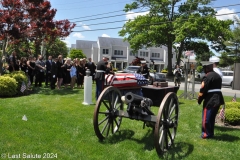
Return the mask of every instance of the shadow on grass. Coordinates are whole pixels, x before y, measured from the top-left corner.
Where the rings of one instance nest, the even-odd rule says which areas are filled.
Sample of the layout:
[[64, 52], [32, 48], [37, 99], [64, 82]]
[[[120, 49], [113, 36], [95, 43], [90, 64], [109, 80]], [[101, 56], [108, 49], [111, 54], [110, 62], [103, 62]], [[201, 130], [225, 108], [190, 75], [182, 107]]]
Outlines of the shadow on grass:
[[150, 128], [146, 133], [142, 138], [143, 139], [139, 139], [133, 138], [133, 137], [135, 133], [134, 131], [128, 129], [126, 130], [121, 130], [116, 133], [110, 137], [108, 138], [104, 141], [99, 141], [102, 143], [109, 143], [113, 144], [118, 143], [121, 141], [127, 140], [134, 141], [140, 144], [145, 144], [144, 146], [144, 150], [149, 150], [149, 151], [154, 149], [154, 139], [153, 132]]
[[169, 148], [168, 152], [165, 153], [162, 157], [162, 158], [167, 159], [183, 159], [187, 157], [193, 152], [194, 148], [194, 146], [192, 144], [181, 142], [177, 143], [175, 143]]
[[52, 90], [49, 88], [42, 87], [40, 88], [34, 88], [31, 93], [32, 94], [37, 94], [52, 95], [63, 95], [74, 94], [79, 92], [79, 89], [72, 89], [74, 90], [70, 89], [71, 88], [57, 90], [57, 89]]
[[[231, 142], [238, 141], [240, 138], [240, 137], [227, 134], [226, 133], [222, 134], [221, 133], [219, 134], [214, 136], [213, 140], [217, 140]], [[220, 131], [223, 132], [239, 131], [239, 129], [237, 128], [231, 128], [225, 127], [215, 126], [215, 129]]]

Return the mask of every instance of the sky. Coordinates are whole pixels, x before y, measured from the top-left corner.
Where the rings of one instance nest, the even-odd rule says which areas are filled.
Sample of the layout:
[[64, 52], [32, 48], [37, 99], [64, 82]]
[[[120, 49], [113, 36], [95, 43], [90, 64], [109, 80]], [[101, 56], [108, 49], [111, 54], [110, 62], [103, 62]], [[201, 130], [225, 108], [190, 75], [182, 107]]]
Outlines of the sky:
[[[62, 20], [67, 19], [71, 22], [77, 23], [71, 34], [62, 41], [66, 42], [68, 47], [76, 43], [76, 40], [82, 40], [97, 41], [98, 37], [102, 37], [123, 38], [118, 35], [118, 33], [121, 29], [121, 28], [128, 19], [132, 19], [138, 15], [143, 15], [147, 13], [147, 9], [139, 9], [132, 12], [127, 13], [123, 11], [125, 5], [133, 2], [133, 0], [71, 0], [50, 0], [52, 8], [58, 9], [54, 20]], [[234, 15], [239, 17], [240, 13], [240, 0], [214, 0], [210, 6], [214, 8], [221, 16], [217, 16], [217, 18], [222, 20], [229, 19], [233, 19]], [[107, 23], [109, 22], [115, 22], [113, 23]], [[227, 14], [229, 15], [222, 15]], [[116, 29], [109, 29], [114, 28]]]

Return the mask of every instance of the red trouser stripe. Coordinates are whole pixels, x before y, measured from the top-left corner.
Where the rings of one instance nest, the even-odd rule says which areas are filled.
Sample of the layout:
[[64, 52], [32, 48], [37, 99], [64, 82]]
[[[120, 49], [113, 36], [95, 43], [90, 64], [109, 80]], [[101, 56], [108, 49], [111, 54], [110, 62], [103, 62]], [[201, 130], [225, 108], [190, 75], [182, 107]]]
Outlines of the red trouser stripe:
[[206, 106], [203, 110], [203, 116], [202, 125], [204, 132], [205, 133], [201, 136], [204, 137], [202, 138], [207, 137], [206, 130], [206, 126], [207, 114], [207, 110]]

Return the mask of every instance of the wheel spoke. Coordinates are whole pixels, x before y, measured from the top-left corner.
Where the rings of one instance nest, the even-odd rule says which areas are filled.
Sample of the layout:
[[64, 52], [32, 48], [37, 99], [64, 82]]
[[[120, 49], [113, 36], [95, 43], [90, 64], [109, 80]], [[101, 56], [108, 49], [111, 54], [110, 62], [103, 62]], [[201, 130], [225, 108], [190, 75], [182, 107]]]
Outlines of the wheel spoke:
[[111, 86], [106, 88], [105, 88], [100, 95], [96, 104], [94, 112], [94, 116], [93, 120], [94, 128], [96, 134], [99, 139], [102, 140], [107, 137], [113, 134], [119, 130], [121, 123], [122, 117], [118, 117], [118, 109], [123, 111], [123, 103], [120, 98], [121, 97], [121, 93], [120, 92], [117, 88]]
[[108, 121], [108, 124], [106, 136], [110, 135], [109, 134], [110, 129], [111, 125], [110, 123], [112, 122]]
[[108, 110], [110, 111], [110, 107], [108, 105], [105, 101], [102, 101], [107, 109]]
[[159, 155], [163, 155], [165, 151], [167, 151], [169, 147], [173, 144], [176, 132], [177, 126], [179, 105], [178, 107], [178, 101], [177, 97], [175, 93], [173, 93], [171, 92], [166, 95], [165, 96], [161, 103], [157, 117], [157, 123], [156, 121], [155, 131], [154, 135], [156, 140], [155, 145], [156, 150]]
[[102, 121], [97, 124], [100, 125], [104, 122], [110, 117], [108, 116], [106, 116]]
[[107, 126], [109, 126], [109, 121], [106, 122], [108, 123], [106, 123], [101, 131], [101, 134], [103, 134]]
[[116, 108], [116, 106], [119, 98], [116, 94], [116, 99], [115, 99], [113, 107]]

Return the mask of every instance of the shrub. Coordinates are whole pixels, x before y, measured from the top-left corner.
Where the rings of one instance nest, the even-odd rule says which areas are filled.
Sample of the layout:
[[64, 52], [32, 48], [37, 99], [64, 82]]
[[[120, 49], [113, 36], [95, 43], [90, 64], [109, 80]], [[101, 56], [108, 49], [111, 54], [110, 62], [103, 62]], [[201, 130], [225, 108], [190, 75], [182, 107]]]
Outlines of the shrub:
[[226, 102], [225, 105], [226, 108], [228, 109], [232, 108], [236, 108], [240, 110], [240, 102]]
[[2, 76], [0, 76], [0, 96], [6, 97], [11, 96], [13, 96], [17, 94], [17, 82], [14, 78]]
[[116, 72], [119, 70], [117, 68], [113, 68], [113, 71]]
[[9, 74], [6, 74], [3, 76], [8, 77], [14, 78], [17, 82], [17, 90], [20, 94], [20, 91], [22, 83], [23, 81], [27, 86], [28, 79], [24, 72], [22, 71], [15, 71]]
[[239, 125], [240, 123], [240, 102], [226, 102], [225, 105], [225, 121], [230, 124], [233, 125]]
[[240, 109], [236, 108], [226, 108], [225, 111], [225, 122], [226, 122], [232, 125], [240, 125]]
[[164, 69], [160, 72], [163, 73], [167, 73], [168, 71]]

